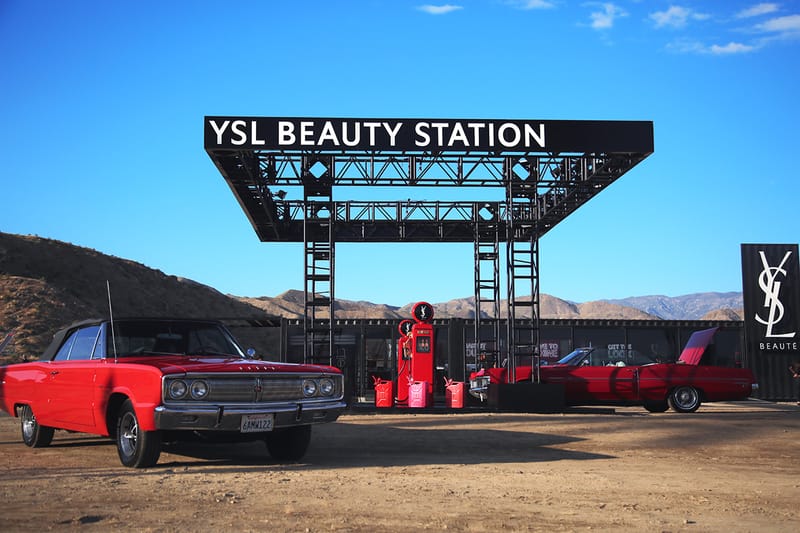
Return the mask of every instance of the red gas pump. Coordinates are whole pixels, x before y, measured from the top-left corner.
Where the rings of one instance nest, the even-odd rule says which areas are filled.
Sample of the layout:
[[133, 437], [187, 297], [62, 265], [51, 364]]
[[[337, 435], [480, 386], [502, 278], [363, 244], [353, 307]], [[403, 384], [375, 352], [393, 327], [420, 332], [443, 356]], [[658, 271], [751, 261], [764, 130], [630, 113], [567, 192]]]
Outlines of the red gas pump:
[[434, 315], [432, 306], [426, 302], [419, 302], [412, 308], [412, 315], [415, 321], [411, 328], [408, 342], [411, 348], [411, 374], [409, 382], [413, 386], [422, 387], [424, 382], [424, 405], [418, 405], [422, 402], [415, 402], [415, 406], [427, 407], [433, 405], [434, 356], [434, 341], [433, 328], [431, 323]]

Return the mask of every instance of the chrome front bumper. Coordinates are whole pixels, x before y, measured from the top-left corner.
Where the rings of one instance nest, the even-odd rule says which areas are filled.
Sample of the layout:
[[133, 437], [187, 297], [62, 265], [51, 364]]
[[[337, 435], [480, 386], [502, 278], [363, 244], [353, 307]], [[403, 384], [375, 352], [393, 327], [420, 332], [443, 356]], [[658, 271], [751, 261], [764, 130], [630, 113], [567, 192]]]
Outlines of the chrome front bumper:
[[238, 433], [243, 415], [261, 415], [274, 414], [274, 428], [325, 423], [335, 421], [346, 407], [344, 401], [329, 401], [331, 402], [295, 403], [264, 405], [245, 405], [225, 406], [219, 405], [175, 407], [171, 406], [159, 406], [154, 409], [155, 426], [159, 430], [233, 431]]
[[490, 382], [490, 376], [481, 376], [474, 378], [470, 380], [469, 394], [474, 397], [479, 399], [481, 401], [486, 401], [488, 394], [488, 389]]

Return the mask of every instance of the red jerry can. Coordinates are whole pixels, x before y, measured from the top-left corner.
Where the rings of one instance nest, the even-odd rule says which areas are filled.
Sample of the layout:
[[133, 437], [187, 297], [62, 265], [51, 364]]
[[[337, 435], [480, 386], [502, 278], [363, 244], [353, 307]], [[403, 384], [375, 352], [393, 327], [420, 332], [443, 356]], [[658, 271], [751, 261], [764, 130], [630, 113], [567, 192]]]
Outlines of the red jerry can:
[[424, 408], [428, 407], [428, 383], [424, 381], [417, 382], [412, 382], [409, 387], [409, 393], [408, 406], [412, 408]]
[[445, 378], [445, 399], [446, 407], [451, 408], [464, 408], [464, 382], [455, 382], [451, 379]]
[[392, 408], [394, 403], [393, 388], [393, 382], [389, 380], [385, 380], [373, 376], [375, 393], [375, 406], [379, 408]]

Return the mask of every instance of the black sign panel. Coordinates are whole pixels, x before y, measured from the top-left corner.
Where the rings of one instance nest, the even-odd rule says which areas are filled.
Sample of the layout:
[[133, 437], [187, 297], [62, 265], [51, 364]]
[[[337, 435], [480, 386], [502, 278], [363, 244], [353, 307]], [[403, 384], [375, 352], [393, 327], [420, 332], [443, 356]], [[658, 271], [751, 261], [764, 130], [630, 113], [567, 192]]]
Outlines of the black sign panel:
[[798, 261], [798, 244], [741, 244], [742, 261], [745, 334], [750, 354], [756, 356], [767, 353], [800, 353], [800, 261]]
[[206, 116], [204, 123], [204, 145], [206, 150], [267, 150], [272, 151], [295, 150], [318, 151], [328, 150], [343, 151], [470, 151], [509, 152], [648, 153], [653, 153], [653, 123], [648, 121], [558, 121], [534, 120], [421, 119], [294, 118]]

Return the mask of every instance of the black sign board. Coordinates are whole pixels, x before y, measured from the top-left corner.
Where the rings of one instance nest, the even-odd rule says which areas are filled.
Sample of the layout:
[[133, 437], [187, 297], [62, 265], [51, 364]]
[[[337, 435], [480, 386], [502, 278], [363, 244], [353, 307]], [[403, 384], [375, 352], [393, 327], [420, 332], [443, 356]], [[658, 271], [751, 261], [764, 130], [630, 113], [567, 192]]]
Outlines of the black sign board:
[[757, 356], [768, 353], [800, 353], [800, 264], [797, 244], [741, 244], [742, 264], [745, 334], [749, 355]]
[[300, 150], [309, 151], [346, 150], [419, 152], [424, 151], [547, 152], [608, 153], [653, 153], [653, 123], [649, 121], [593, 121], [525, 120], [427, 119], [296, 118], [207, 116], [204, 121], [204, 145], [206, 150], [260, 150], [279, 151]]

